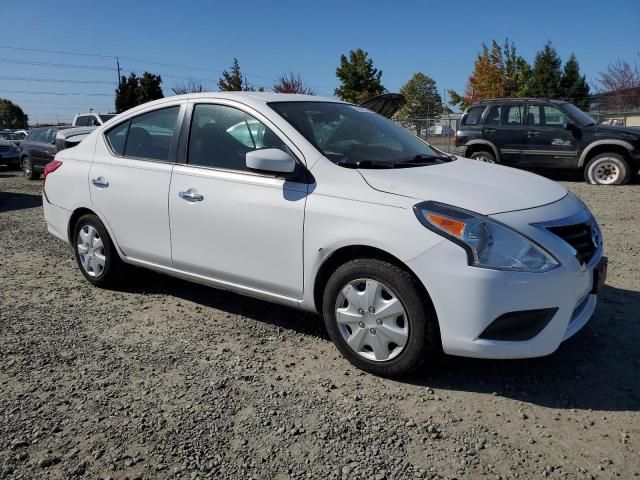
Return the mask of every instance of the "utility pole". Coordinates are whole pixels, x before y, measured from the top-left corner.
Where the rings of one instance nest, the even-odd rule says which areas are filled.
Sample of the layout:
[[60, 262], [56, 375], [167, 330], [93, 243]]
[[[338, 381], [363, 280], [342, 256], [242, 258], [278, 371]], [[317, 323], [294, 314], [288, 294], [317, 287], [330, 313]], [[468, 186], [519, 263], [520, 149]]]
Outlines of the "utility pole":
[[121, 86], [121, 77], [120, 70], [119, 59], [120, 58], [116, 57], [117, 68], [118, 82], [118, 88], [122, 87]]

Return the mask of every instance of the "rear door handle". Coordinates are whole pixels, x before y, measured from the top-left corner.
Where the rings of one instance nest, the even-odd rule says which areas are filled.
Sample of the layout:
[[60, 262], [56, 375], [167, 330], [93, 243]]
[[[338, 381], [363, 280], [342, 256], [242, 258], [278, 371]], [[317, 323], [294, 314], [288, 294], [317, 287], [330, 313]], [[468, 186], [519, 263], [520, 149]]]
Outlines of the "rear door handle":
[[203, 201], [204, 197], [203, 195], [188, 190], [186, 191], [182, 191], [178, 193], [178, 196], [183, 199], [190, 202], [196, 202]]
[[531, 130], [526, 134], [530, 137], [534, 137], [538, 135], [539, 135], [540, 131], [536, 130]]
[[97, 187], [100, 188], [106, 188], [110, 185], [109, 184], [104, 177], [101, 176], [96, 178], [92, 179], [92, 184]]
[[494, 128], [485, 128], [485, 133], [495, 133], [496, 131], [496, 129]]

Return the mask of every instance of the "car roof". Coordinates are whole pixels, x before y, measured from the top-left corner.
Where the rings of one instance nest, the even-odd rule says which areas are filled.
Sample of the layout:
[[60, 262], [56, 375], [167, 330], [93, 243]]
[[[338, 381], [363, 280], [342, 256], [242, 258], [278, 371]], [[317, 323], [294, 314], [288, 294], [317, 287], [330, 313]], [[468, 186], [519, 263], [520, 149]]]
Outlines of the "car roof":
[[565, 104], [569, 102], [561, 100], [545, 98], [529, 97], [499, 97], [501, 98], [496, 98], [484, 100], [479, 101], [472, 105], [481, 105], [494, 103], [513, 102], [521, 102], [536, 101], [553, 103], [560, 104]]

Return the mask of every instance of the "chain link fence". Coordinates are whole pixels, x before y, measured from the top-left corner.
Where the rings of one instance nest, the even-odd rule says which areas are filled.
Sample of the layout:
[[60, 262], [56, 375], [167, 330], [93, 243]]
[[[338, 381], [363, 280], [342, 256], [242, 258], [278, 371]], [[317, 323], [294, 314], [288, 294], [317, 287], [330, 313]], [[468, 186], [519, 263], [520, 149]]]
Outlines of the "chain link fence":
[[448, 153], [452, 153], [455, 132], [457, 131], [462, 113], [445, 113], [439, 116], [423, 118], [394, 119], [397, 124], [410, 131], [440, 150]]

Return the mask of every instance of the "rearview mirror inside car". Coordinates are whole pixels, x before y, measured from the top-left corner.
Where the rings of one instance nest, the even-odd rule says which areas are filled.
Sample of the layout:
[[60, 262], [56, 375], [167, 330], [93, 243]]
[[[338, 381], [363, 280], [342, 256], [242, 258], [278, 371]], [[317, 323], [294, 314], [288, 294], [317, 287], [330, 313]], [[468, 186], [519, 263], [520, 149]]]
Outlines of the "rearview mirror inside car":
[[273, 148], [266, 148], [247, 152], [245, 159], [247, 168], [264, 172], [281, 173], [292, 173], [295, 169], [295, 160], [287, 153], [279, 149]]

